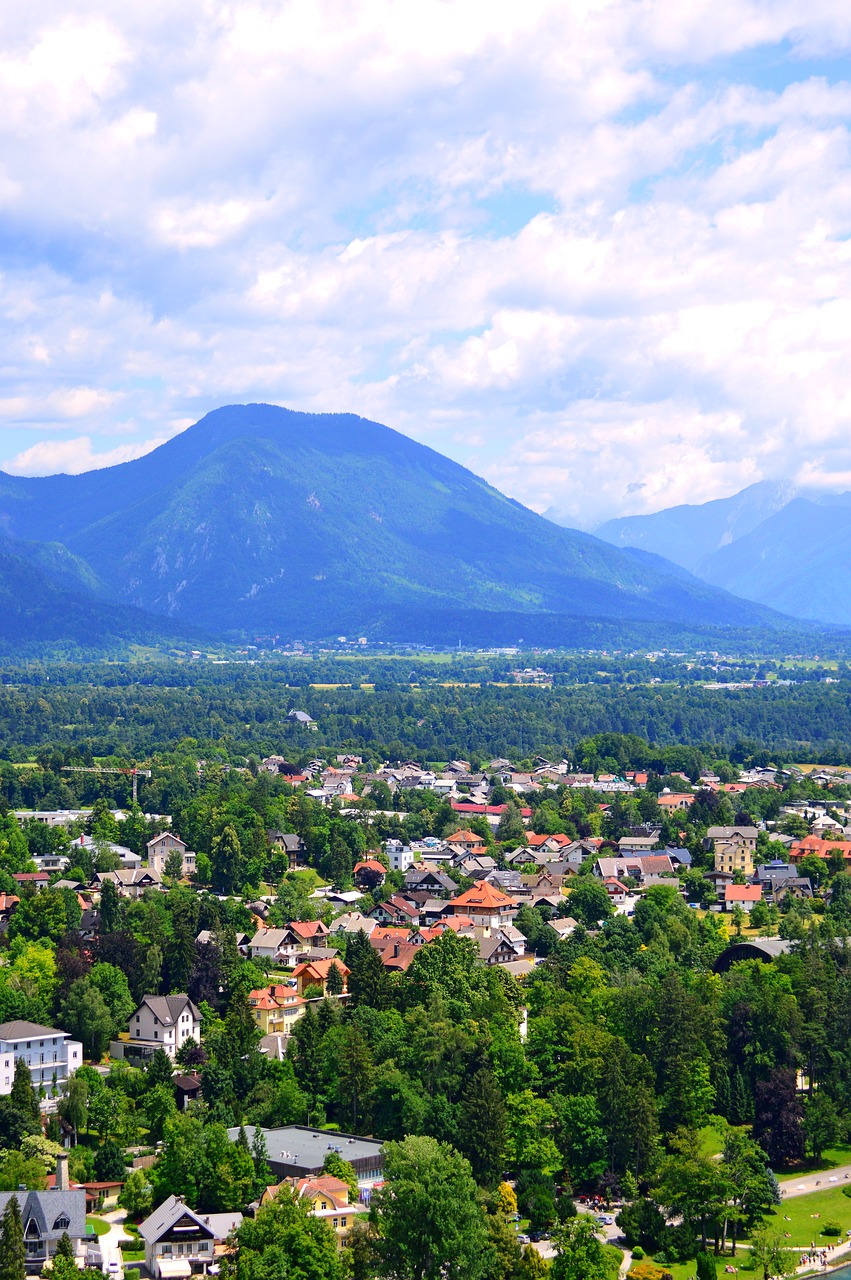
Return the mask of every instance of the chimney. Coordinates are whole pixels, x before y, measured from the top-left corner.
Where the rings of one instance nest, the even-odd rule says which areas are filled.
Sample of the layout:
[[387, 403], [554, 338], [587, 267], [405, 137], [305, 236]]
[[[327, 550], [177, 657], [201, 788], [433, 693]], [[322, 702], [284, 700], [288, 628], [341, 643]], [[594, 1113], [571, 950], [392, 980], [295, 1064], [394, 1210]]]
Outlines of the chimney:
[[68, 1154], [63, 1152], [57, 1156], [55, 1179], [55, 1189], [58, 1191], [66, 1191], [70, 1189], [69, 1175], [68, 1170]]

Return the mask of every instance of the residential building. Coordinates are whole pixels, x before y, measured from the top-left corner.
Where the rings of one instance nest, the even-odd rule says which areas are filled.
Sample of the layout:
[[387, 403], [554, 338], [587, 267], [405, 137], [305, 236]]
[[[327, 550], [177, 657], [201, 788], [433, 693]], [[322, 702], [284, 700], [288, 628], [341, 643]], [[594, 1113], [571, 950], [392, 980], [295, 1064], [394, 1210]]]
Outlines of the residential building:
[[486, 841], [479, 835], [467, 829], [460, 829], [446, 838], [446, 843], [461, 849], [468, 853], [483, 853], [487, 846]]
[[296, 982], [298, 995], [303, 997], [306, 990], [311, 986], [320, 986], [324, 994], [328, 994], [328, 980], [331, 969], [335, 967], [339, 970], [343, 980], [343, 994], [346, 990], [346, 982], [350, 971], [341, 959], [328, 958], [300, 964], [293, 970], [293, 978]]
[[114, 884], [119, 895], [134, 900], [140, 898], [146, 889], [163, 890], [161, 875], [151, 868], [139, 867], [105, 872], [96, 872], [93, 879], [94, 886], [99, 887], [108, 880]]
[[145, 1247], [145, 1263], [148, 1273], [156, 1280], [175, 1280], [195, 1274], [207, 1275], [228, 1236], [242, 1223], [242, 1213], [198, 1214], [186, 1205], [182, 1196], [170, 1196], [140, 1224], [139, 1232]]
[[25, 1256], [25, 1267], [27, 1274], [40, 1274], [45, 1264], [54, 1254], [63, 1235], [67, 1234], [77, 1253], [87, 1232], [86, 1221], [86, 1192], [81, 1188], [71, 1188], [68, 1173], [68, 1155], [63, 1153], [58, 1156], [54, 1188], [45, 1191], [21, 1190], [0, 1193], [0, 1216], [12, 1197], [16, 1196], [21, 1211]]
[[252, 990], [249, 994], [248, 1001], [256, 1024], [264, 1035], [290, 1034], [292, 1027], [305, 1012], [305, 1001], [293, 988], [285, 984], [274, 984], [267, 988]]
[[328, 1173], [313, 1177], [287, 1178], [277, 1185], [266, 1188], [261, 1197], [260, 1203], [261, 1207], [274, 1199], [283, 1188], [294, 1191], [304, 1200], [309, 1202], [311, 1214], [325, 1221], [333, 1230], [337, 1239], [338, 1248], [342, 1246], [354, 1220], [356, 1211], [365, 1212], [365, 1205], [349, 1205], [349, 1185]]
[[201, 1013], [185, 993], [165, 996], [145, 996], [136, 1012], [130, 1019], [129, 1042], [120, 1042], [127, 1045], [126, 1058], [128, 1051], [135, 1057], [150, 1057], [161, 1047], [173, 1060], [178, 1049], [190, 1038], [200, 1043], [201, 1035]]
[[407, 871], [415, 861], [415, 854], [409, 845], [404, 845], [401, 840], [391, 839], [386, 842], [385, 847], [390, 863], [391, 870], [398, 871]]
[[0, 1097], [11, 1092], [17, 1060], [23, 1059], [29, 1070], [33, 1086], [38, 1091], [43, 1088], [46, 1096], [41, 1106], [46, 1109], [52, 1100], [59, 1095], [65, 1082], [83, 1063], [82, 1045], [65, 1032], [25, 1020], [15, 1020], [0, 1024]]
[[456, 917], [461, 915], [470, 917], [474, 924], [489, 928], [497, 928], [501, 925], [512, 923], [519, 907], [514, 899], [505, 894], [497, 888], [482, 880], [470, 889], [451, 900], [447, 907], [447, 913]]
[[749, 876], [753, 874], [753, 857], [756, 847], [758, 832], [755, 827], [744, 826], [742, 827], [714, 826], [707, 829], [705, 841], [706, 846], [714, 851], [715, 870], [726, 872], [740, 871]]
[[196, 867], [196, 856], [194, 852], [188, 851], [186, 844], [179, 836], [170, 832], [164, 832], [149, 840], [146, 844], [149, 868], [157, 873], [160, 877], [164, 874], [167, 861], [170, 855], [176, 851], [181, 854], [182, 862], [182, 875], [186, 877], [194, 874]]
[[371, 890], [383, 885], [387, 874], [387, 868], [375, 859], [366, 859], [356, 863], [353, 869], [353, 878], [357, 887], [366, 890]]
[[762, 886], [750, 884], [744, 885], [729, 884], [724, 887], [722, 903], [723, 910], [729, 912], [735, 906], [739, 906], [748, 913], [756, 903], [762, 901]]
[[290, 870], [295, 869], [303, 864], [306, 854], [306, 850], [303, 839], [299, 835], [272, 830], [266, 833], [271, 845], [286, 853]]

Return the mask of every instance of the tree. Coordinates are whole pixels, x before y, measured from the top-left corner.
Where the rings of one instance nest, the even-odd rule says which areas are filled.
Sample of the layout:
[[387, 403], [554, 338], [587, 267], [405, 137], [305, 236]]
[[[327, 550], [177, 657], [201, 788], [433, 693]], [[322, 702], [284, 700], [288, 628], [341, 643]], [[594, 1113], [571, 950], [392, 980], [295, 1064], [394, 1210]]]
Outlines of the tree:
[[146, 1087], [152, 1089], [161, 1084], [172, 1086], [174, 1071], [173, 1065], [169, 1056], [162, 1047], [158, 1047], [152, 1056], [146, 1071]]
[[327, 995], [334, 997], [338, 997], [343, 993], [344, 985], [344, 980], [342, 972], [337, 964], [332, 964], [327, 975], [326, 986]]
[[840, 1130], [840, 1119], [834, 1103], [826, 1093], [819, 1091], [804, 1104], [804, 1128], [807, 1142], [814, 1160], [819, 1161], [824, 1150], [837, 1140]]
[[498, 1208], [501, 1213], [507, 1217], [511, 1217], [517, 1213], [517, 1197], [510, 1183], [502, 1181], [498, 1188], [497, 1198]]
[[99, 1060], [107, 1048], [113, 1028], [112, 1014], [103, 996], [90, 977], [82, 977], [73, 983], [60, 1009], [60, 1026], [82, 1042], [85, 1053], [92, 1059]]
[[224, 1280], [316, 1280], [342, 1280], [340, 1262], [334, 1233], [326, 1222], [314, 1216], [300, 1198], [288, 1188], [282, 1188], [272, 1200], [260, 1208], [254, 1218], [244, 1218], [235, 1236], [235, 1255], [222, 1259], [221, 1274]]
[[376, 1246], [380, 1273], [390, 1280], [477, 1280], [488, 1270], [488, 1235], [468, 1161], [448, 1145], [427, 1137], [407, 1137], [403, 1142], [387, 1144], [383, 1185], [373, 1196], [372, 1205], [379, 1236]]
[[552, 1280], [609, 1280], [610, 1268], [602, 1245], [596, 1233], [595, 1223], [586, 1215], [578, 1215], [565, 1223], [554, 1236], [556, 1253], [551, 1265]]
[[176, 848], [171, 850], [167, 857], [164, 868], [164, 873], [165, 877], [172, 881], [179, 881], [183, 875], [183, 857], [181, 851]]
[[101, 894], [98, 929], [100, 933], [112, 933], [120, 930], [122, 926], [122, 905], [115, 885], [110, 879], [101, 884]]
[[752, 1233], [751, 1256], [757, 1270], [761, 1271], [763, 1280], [776, 1280], [794, 1273], [798, 1264], [798, 1256], [784, 1246], [784, 1239], [778, 1228], [762, 1227]]
[[0, 1280], [25, 1280], [26, 1268], [26, 1258], [20, 1207], [17, 1197], [13, 1194], [7, 1203], [0, 1221]]
[[797, 1094], [794, 1069], [778, 1068], [771, 1072], [767, 1080], [758, 1082], [755, 1093], [755, 1112], [753, 1135], [766, 1152], [773, 1167], [785, 1166], [803, 1159], [805, 1152], [805, 1135], [802, 1106]]
[[525, 842], [526, 834], [520, 807], [516, 802], [508, 801], [500, 817], [495, 836], [498, 843], [521, 844]]
[[615, 913], [608, 892], [599, 880], [591, 877], [580, 877], [581, 883], [576, 881], [571, 889], [568, 901], [571, 914], [589, 928], [596, 928], [601, 922], [610, 918]]
[[647, 1198], [641, 1197], [621, 1209], [616, 1218], [616, 1223], [621, 1229], [628, 1245], [632, 1246], [637, 1245], [652, 1253], [658, 1249], [662, 1241], [666, 1225], [665, 1218], [654, 1203]]
[[506, 1115], [504, 1102], [491, 1070], [483, 1065], [472, 1077], [461, 1098], [458, 1122], [458, 1148], [469, 1161], [478, 1182], [485, 1187], [496, 1187], [503, 1172], [506, 1137]]
[[[346, 1183], [349, 1189], [351, 1205], [359, 1202], [359, 1191], [356, 1171], [350, 1163], [344, 1160], [338, 1152], [331, 1150], [325, 1155], [323, 1163], [323, 1171]], [[255, 1138], [261, 1130], [257, 1129]]]
[[78, 1133], [87, 1120], [89, 1089], [86, 1080], [76, 1071], [69, 1079], [64, 1097], [59, 1101], [58, 1108], [60, 1115], [72, 1126], [74, 1133], [74, 1141], [76, 1145]]
[[38, 1097], [32, 1084], [32, 1080], [29, 1068], [24, 1058], [20, 1057], [16, 1060], [12, 1086], [9, 1098], [11, 1106], [22, 1116], [32, 1122], [40, 1122], [40, 1110]]
[[241, 843], [235, 827], [231, 824], [226, 824], [220, 833], [213, 837], [210, 862], [214, 888], [223, 893], [231, 893], [234, 889], [242, 886], [244, 875], [244, 860]]
[[95, 1153], [95, 1170], [96, 1178], [100, 1181], [123, 1181], [126, 1175], [127, 1167], [122, 1150], [112, 1138], [108, 1138], [100, 1143]]
[[140, 1219], [146, 1216], [150, 1212], [153, 1201], [153, 1190], [146, 1171], [140, 1168], [127, 1171], [119, 1202], [131, 1218]]
[[130, 1018], [136, 1007], [136, 1003], [131, 995], [126, 975], [121, 969], [110, 963], [99, 962], [94, 965], [90, 974], [90, 979], [95, 988], [100, 992], [112, 1016], [112, 1036], [126, 1029]]
[[715, 1257], [711, 1254], [705, 1251], [700, 1251], [697, 1256], [696, 1263], [696, 1270], [697, 1280], [716, 1280], [717, 1276], [717, 1266]]

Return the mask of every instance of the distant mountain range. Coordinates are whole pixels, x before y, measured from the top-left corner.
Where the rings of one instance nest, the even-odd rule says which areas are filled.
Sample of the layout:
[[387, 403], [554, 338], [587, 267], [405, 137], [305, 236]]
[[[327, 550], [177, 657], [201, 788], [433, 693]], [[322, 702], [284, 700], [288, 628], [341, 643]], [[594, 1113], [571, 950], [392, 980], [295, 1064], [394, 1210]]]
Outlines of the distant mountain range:
[[851, 624], [851, 493], [831, 494], [796, 489], [790, 485], [761, 481], [731, 497], [693, 506], [678, 506], [646, 516], [626, 517], [609, 521], [596, 529], [597, 536], [619, 548], [640, 548], [671, 559], [707, 583], [789, 615], [847, 626]]
[[[498, 492], [465, 468], [385, 426], [350, 415], [308, 415], [265, 404], [222, 407], [141, 459], [81, 475], [26, 478], [0, 474], [0, 526], [6, 537], [9, 582], [14, 584], [22, 561], [31, 565], [30, 595], [59, 617], [69, 615], [57, 592], [91, 611], [91, 635], [114, 626], [117, 605], [127, 630], [149, 635], [157, 621], [234, 640], [269, 635], [306, 639], [363, 634], [373, 639], [435, 643], [587, 643], [605, 627], [653, 626], [660, 637], [668, 627], [784, 627], [788, 620], [697, 579], [644, 542], [639, 551], [620, 550], [597, 537], [559, 527]], [[29, 620], [19, 612], [12, 623], [25, 638]], [[755, 521], [742, 516], [735, 530], [753, 529]], [[0, 561], [0, 597], [4, 588], [5, 561]]]

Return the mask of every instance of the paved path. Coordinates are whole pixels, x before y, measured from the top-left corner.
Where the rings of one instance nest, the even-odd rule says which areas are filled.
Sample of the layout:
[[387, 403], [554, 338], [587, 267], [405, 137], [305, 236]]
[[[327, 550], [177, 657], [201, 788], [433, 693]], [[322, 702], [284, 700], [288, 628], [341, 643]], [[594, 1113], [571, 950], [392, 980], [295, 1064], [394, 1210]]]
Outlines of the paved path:
[[845, 1165], [830, 1170], [791, 1178], [780, 1183], [781, 1194], [784, 1200], [816, 1191], [823, 1191], [839, 1185], [851, 1184], [851, 1165]]
[[[126, 1211], [121, 1209], [98, 1215], [110, 1224], [110, 1230], [99, 1238], [103, 1261], [103, 1270], [111, 1276], [123, 1277], [123, 1257], [118, 1243], [127, 1236], [122, 1227], [126, 1218]], [[117, 1263], [117, 1271], [110, 1271], [108, 1265], [112, 1262]]]

